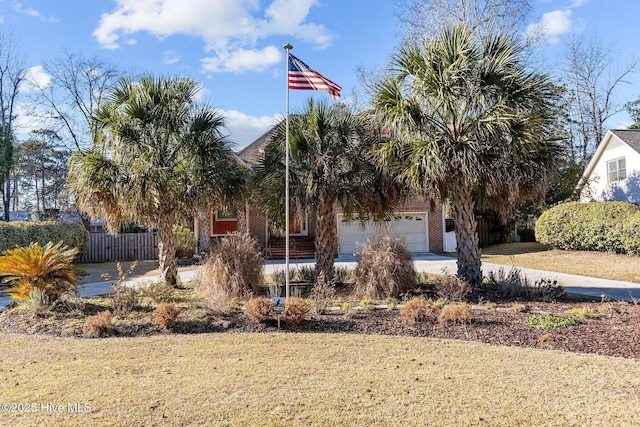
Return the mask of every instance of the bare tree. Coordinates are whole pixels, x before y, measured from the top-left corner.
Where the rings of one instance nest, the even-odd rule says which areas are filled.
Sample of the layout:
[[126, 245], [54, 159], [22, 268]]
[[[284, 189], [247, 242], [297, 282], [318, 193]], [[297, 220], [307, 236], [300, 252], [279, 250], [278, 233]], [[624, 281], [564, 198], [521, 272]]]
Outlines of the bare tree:
[[528, 0], [396, 0], [397, 16], [407, 27], [407, 38], [414, 41], [435, 36], [440, 28], [456, 25], [465, 25], [475, 37], [483, 39], [490, 35], [505, 34], [513, 34], [524, 26], [531, 8]]
[[56, 130], [61, 131], [68, 135], [77, 150], [86, 149], [94, 139], [96, 132], [91, 119], [107, 92], [113, 88], [122, 74], [116, 67], [95, 57], [88, 57], [69, 52], [64, 52], [53, 61], [44, 65], [44, 69], [51, 78], [51, 82], [44, 86], [38, 86], [40, 100], [48, 107], [47, 118], [52, 119], [58, 123]]
[[604, 41], [596, 36], [587, 38], [581, 35], [574, 35], [569, 42], [568, 46], [566, 67], [563, 72], [570, 126], [569, 131], [572, 136], [573, 148], [581, 165], [585, 166], [605, 134], [605, 122], [613, 116], [625, 109], [625, 104], [616, 101], [616, 91], [622, 83], [630, 83], [625, 79], [636, 70], [637, 63], [633, 60], [623, 64], [609, 45], [604, 46]]
[[0, 33], [0, 149], [1, 177], [3, 185], [2, 191], [3, 195], [4, 220], [9, 222], [9, 214], [12, 189], [11, 176], [13, 164], [13, 150], [14, 138], [13, 129], [14, 111], [21, 84], [27, 73], [23, 58], [16, 50], [16, 46], [12, 37], [6, 37], [4, 33]]

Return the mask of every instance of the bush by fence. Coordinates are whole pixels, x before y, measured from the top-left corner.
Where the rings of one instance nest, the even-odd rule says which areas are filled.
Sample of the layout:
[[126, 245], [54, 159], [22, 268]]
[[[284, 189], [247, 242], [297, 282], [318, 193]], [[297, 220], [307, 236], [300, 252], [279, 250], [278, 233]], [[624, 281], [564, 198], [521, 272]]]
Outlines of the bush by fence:
[[571, 250], [581, 250], [610, 252], [634, 255], [640, 255], [640, 207], [624, 202], [603, 202], [585, 203], [571, 202], [559, 205], [544, 212], [537, 221], [535, 231], [537, 241], [558, 249]]
[[38, 243], [43, 246], [50, 242], [56, 243], [62, 241], [64, 245], [78, 249], [78, 258], [87, 253], [89, 242], [89, 235], [83, 225], [79, 224], [67, 224], [55, 222], [0, 222], [0, 251], [7, 249], [12, 249], [17, 246], [26, 247], [33, 243]]

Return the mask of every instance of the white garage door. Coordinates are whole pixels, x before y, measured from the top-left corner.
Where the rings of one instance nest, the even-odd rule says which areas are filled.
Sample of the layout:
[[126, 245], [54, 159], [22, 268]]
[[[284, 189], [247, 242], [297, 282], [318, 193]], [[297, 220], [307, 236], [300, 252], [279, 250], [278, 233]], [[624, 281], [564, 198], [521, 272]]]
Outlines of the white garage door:
[[408, 250], [413, 253], [429, 252], [428, 239], [428, 226], [427, 215], [424, 211], [417, 213], [406, 213], [398, 214], [392, 220], [378, 222], [368, 221], [363, 229], [358, 220], [345, 221], [341, 215], [338, 216], [338, 223], [339, 249], [340, 253], [350, 254], [355, 253], [360, 251], [363, 243], [368, 241], [376, 242], [382, 237], [386, 235], [393, 237], [402, 237]]

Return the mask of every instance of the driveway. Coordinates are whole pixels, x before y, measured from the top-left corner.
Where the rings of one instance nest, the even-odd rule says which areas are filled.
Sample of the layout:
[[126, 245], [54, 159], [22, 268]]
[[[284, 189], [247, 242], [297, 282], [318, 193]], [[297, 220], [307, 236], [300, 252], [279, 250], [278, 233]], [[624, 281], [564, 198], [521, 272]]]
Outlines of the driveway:
[[[604, 297], [619, 300], [631, 301], [632, 297], [640, 299], [640, 284], [636, 283], [610, 280], [523, 268], [518, 268], [524, 275], [533, 281], [541, 278], [553, 280], [557, 280], [568, 292], [593, 296], [595, 301]], [[414, 261], [417, 271], [438, 274], [445, 272], [455, 274], [457, 270], [456, 260], [448, 257], [427, 253], [414, 255]], [[98, 273], [82, 280], [78, 286], [80, 297], [94, 297], [104, 295], [113, 290], [110, 282], [101, 280]], [[132, 277], [125, 282], [130, 286], [139, 287], [160, 279], [152, 265], [144, 266], [141, 271], [134, 270]], [[285, 266], [284, 260], [270, 260], [265, 263], [264, 274], [270, 274], [276, 270], [284, 270]], [[352, 269], [356, 267], [356, 257], [349, 255], [341, 255], [336, 260], [336, 265]], [[197, 276], [197, 271], [192, 268], [183, 268], [179, 273], [179, 277], [182, 282], [188, 282], [194, 280]], [[496, 271], [502, 269], [508, 272], [512, 266], [483, 263], [483, 271], [485, 275], [490, 271]], [[315, 266], [315, 260], [290, 260], [290, 269], [305, 266]], [[11, 299], [7, 296], [0, 296], [0, 311], [4, 310]], [[114, 270], [114, 263], [105, 263], [104, 270]], [[100, 265], [93, 264], [93, 268], [99, 270]]]

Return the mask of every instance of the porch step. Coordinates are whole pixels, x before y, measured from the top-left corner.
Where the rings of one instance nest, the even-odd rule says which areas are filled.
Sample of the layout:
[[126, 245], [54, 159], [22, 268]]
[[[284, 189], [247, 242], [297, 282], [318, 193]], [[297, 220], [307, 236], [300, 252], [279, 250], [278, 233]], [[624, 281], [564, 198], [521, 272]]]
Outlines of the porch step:
[[[300, 259], [315, 258], [315, 243], [313, 237], [303, 236], [290, 236], [289, 240], [289, 259]], [[284, 237], [271, 237], [269, 247], [267, 251], [267, 257], [270, 259], [284, 259], [286, 254], [286, 241]]]

